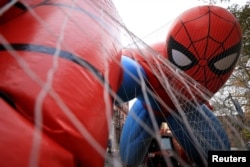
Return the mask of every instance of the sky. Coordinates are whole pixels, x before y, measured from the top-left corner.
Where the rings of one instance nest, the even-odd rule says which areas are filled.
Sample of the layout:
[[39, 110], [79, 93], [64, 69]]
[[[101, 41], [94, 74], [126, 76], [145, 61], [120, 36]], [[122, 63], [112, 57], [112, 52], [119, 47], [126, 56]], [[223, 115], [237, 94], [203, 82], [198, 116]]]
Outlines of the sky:
[[[165, 36], [167, 32], [167, 28], [170, 26], [172, 21], [180, 14], [184, 11], [192, 7], [199, 5], [209, 4], [209, 0], [151, 0], [113, 0], [114, 3], [124, 23], [128, 29], [145, 42], [149, 44], [156, 42], [160, 40], [164, 40]], [[229, 2], [220, 3], [220, 0], [216, 0], [219, 1], [215, 5], [221, 6], [226, 8], [227, 7], [234, 3], [241, 4], [239, 5], [244, 5], [247, 0], [230, 0], [230, 4]], [[126, 43], [126, 41], [123, 42]]]

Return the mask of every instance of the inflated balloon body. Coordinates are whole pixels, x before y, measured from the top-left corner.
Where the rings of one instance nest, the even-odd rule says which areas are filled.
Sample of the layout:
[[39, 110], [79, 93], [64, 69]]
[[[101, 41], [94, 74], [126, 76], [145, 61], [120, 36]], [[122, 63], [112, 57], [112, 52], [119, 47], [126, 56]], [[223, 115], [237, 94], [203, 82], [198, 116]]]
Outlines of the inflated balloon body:
[[[190, 106], [190, 110], [197, 111], [194, 118], [192, 114], [187, 117], [188, 121], [193, 122], [202, 121], [203, 125], [194, 127], [203, 132], [202, 137], [211, 139], [208, 143], [215, 149], [226, 149], [230, 147], [227, 136], [217, 118], [202, 104], [206, 101], [197, 93], [183, 90], [183, 84], [174, 80], [175, 76], [152, 54], [147, 54], [148, 62], [139, 52], [132, 50], [126, 51], [122, 57], [120, 51], [119, 28], [116, 23], [119, 19], [112, 3], [108, 0], [91, 1], [85, 0], [80, 1], [56, 0], [47, 1], [39, 0], [18, 1], [5, 11], [0, 17], [1, 44], [0, 49], [0, 110], [1, 114], [0, 129], [1, 136], [0, 141], [0, 166], [103, 166], [109, 126], [113, 99], [110, 92], [116, 92], [124, 102], [137, 96], [137, 100], [132, 108], [136, 116], [152, 129], [153, 125], [148, 110], [152, 107], [158, 124], [166, 120], [178, 141], [194, 161], [199, 164], [199, 152], [190, 139], [189, 134], [181, 120], [176, 120], [171, 113], [156, 102], [155, 97], [149, 95], [146, 100], [140, 83], [144, 83], [152, 89], [172, 110], [176, 110], [176, 106], [162, 85], [163, 79], [157, 74], [163, 71], [171, 84], [182, 90], [183, 95], [189, 98], [191, 93], [198, 97], [199, 107]], [[239, 55], [241, 35], [238, 23], [234, 17], [224, 9], [213, 6], [204, 6], [191, 9], [181, 15], [173, 25], [165, 42], [152, 46], [155, 51], [161, 54], [160, 58], [170, 62], [190, 76], [195, 81], [213, 93], [219, 89], [230, 75]], [[120, 149], [122, 160], [129, 165], [137, 166], [143, 160], [152, 137], [134, 118], [131, 111], [127, 119], [121, 138]], [[5, 0], [0, 2], [1, 7], [6, 5], [12, 1]], [[159, 63], [162, 69], [154, 72], [152, 67], [158, 67]], [[206, 132], [216, 127], [216, 134]], [[207, 116], [210, 121], [205, 121], [203, 115]], [[123, 75], [120, 65], [120, 61], [124, 69]], [[217, 141], [218, 136], [222, 139], [222, 143]], [[201, 148], [205, 153], [209, 148]], [[199, 110], [203, 111], [202, 115]]]
[[[158, 124], [166, 120], [173, 133], [186, 152], [194, 162], [201, 166], [206, 165], [206, 158], [208, 150], [226, 150], [230, 149], [230, 144], [227, 136], [222, 126], [218, 120], [208, 108], [204, 104], [206, 100], [195, 87], [198, 85], [202, 89], [209, 90], [208, 97], [210, 97], [217, 92], [230, 76], [239, 57], [241, 46], [241, 30], [237, 19], [229, 12], [225, 9], [215, 6], [199, 6], [190, 9], [181, 14], [174, 22], [168, 33], [166, 41], [152, 46], [152, 48], [159, 54], [150, 54], [147, 50], [143, 51], [133, 50], [125, 50], [123, 54], [137, 61], [140, 67], [137, 71], [137, 75], [141, 75], [146, 78], [151, 88], [169, 108], [167, 109], [163, 107], [162, 103], [157, 103], [155, 98], [148, 95], [147, 99], [142, 95], [137, 96], [137, 102], [133, 106], [123, 129], [120, 146], [121, 157], [125, 163], [135, 166], [140, 164], [143, 160], [152, 137], [138, 121], [136, 121], [135, 114], [143, 122], [152, 129], [154, 129], [148, 109], [148, 103], [145, 102], [149, 100]], [[198, 132], [201, 137], [194, 139], [189, 130], [182, 120], [178, 120], [169, 110], [177, 112], [178, 104], [174, 103], [170, 97], [170, 93], [163, 85], [165, 79], [169, 85], [174, 86], [176, 90], [180, 90], [182, 97], [192, 100], [192, 94], [197, 98], [193, 105], [188, 105], [183, 110], [187, 110], [186, 117], [187, 120], [193, 128], [193, 132]], [[187, 89], [186, 84], [175, 78], [177, 78], [171, 70], [164, 62], [169, 62], [174, 65], [173, 69], [178, 68], [189, 76], [187, 81], [191, 81], [195, 86], [190, 85], [190, 89]], [[198, 142], [201, 147], [197, 148], [194, 143], [194, 141]], [[134, 90], [130, 88], [126, 89], [123, 84], [124, 90]], [[141, 91], [137, 90], [137, 94]]]
[[[103, 166], [108, 137], [110, 108], [112, 108], [112, 98], [108, 91], [117, 91], [119, 87], [121, 50], [119, 42], [120, 31], [114, 21], [119, 19], [113, 4], [108, 0], [89, 1], [85, 0], [78, 1], [60, 0], [27, 0], [22, 0], [14, 4], [0, 16], [0, 31], [1, 35], [0, 56], [0, 126], [0, 166], [72, 166]], [[13, 2], [5, 0], [0, 3], [1, 7]]]

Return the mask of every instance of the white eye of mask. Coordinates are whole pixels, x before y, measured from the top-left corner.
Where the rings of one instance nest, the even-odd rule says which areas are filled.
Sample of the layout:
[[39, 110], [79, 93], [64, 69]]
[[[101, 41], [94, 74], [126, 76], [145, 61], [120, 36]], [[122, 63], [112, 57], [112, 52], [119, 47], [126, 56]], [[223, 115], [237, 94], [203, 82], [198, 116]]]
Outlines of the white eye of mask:
[[214, 63], [214, 67], [218, 69], [219, 70], [225, 70], [229, 68], [235, 61], [236, 58], [237, 60], [238, 54], [239, 53], [232, 53], [234, 54], [230, 54], [230, 55], [223, 58]]
[[182, 67], [190, 65], [192, 62], [186, 55], [179, 51], [174, 49], [172, 49], [172, 52], [173, 60], [178, 66], [182, 66]]

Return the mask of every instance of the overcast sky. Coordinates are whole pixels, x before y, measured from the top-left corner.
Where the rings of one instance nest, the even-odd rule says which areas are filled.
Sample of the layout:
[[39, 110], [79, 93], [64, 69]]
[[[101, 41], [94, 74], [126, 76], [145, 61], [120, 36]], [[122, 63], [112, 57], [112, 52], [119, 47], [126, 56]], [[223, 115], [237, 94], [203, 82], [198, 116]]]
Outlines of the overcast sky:
[[[161, 35], [167, 33], [167, 28], [171, 23], [179, 14], [188, 9], [195, 6], [200, 5], [209, 4], [202, 0], [144, 0], [113, 0], [114, 3], [123, 21], [128, 29], [144, 41], [148, 43], [153, 43], [165, 39], [165, 35]], [[230, 0], [230, 3], [227, 2], [215, 4], [226, 8], [227, 7], [234, 3], [240, 4], [244, 5], [247, 0]], [[219, 2], [221, 0], [216, 0]]]

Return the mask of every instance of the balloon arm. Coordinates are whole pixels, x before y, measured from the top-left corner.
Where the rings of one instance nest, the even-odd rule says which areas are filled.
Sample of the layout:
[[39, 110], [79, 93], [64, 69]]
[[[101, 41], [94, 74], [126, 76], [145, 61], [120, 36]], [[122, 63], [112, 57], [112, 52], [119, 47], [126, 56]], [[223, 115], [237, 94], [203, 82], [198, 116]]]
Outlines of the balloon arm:
[[[134, 60], [126, 56], [122, 56], [123, 78], [121, 86], [117, 93], [120, 98], [120, 101], [116, 100], [116, 104], [128, 101], [136, 97], [137, 99], [130, 111], [125, 123], [121, 137], [120, 148], [122, 161], [128, 164], [136, 166], [142, 162], [146, 154], [151, 141], [155, 134], [153, 123], [155, 123], [159, 126], [161, 122], [167, 122], [173, 134], [179, 143], [183, 148], [189, 157], [199, 165], [204, 165], [206, 162], [208, 150], [226, 150], [230, 149], [230, 143], [226, 133], [219, 121], [209, 109], [205, 105], [197, 106], [190, 106], [182, 109], [184, 111], [175, 111], [175, 113], [164, 117], [154, 114], [154, 118], [156, 119], [152, 119], [152, 113], [149, 108], [150, 106], [153, 112], [162, 113], [156, 102], [152, 97], [143, 97], [143, 93], [141, 89], [141, 82], [146, 78], [146, 74], [143, 68]], [[144, 100], [149, 98], [149, 101]]]
[[[154, 120], [159, 125], [163, 122], [167, 122], [171, 130], [173, 135], [185, 151], [188, 156], [197, 164], [202, 166], [206, 164], [207, 155], [209, 150], [230, 150], [230, 143], [226, 133], [219, 121], [211, 111], [204, 105], [199, 106], [195, 107], [191, 107], [185, 108], [184, 118], [181, 117], [176, 110], [177, 116], [169, 115], [165, 118], [156, 116], [155, 119], [151, 119], [149, 111], [145, 107], [145, 100], [141, 95], [136, 101], [132, 107], [129, 113], [123, 128], [120, 144], [120, 150], [122, 161], [128, 165], [137, 166], [142, 163], [145, 157], [151, 142], [155, 135], [153, 124]], [[150, 100], [153, 110], [156, 110], [154, 103]], [[186, 118], [186, 122], [182, 121]], [[190, 133], [189, 127], [192, 131]]]
[[[180, 111], [176, 116], [170, 115], [166, 117], [166, 121], [173, 134], [179, 143], [183, 148], [188, 156], [198, 165], [202, 166], [207, 165], [207, 156], [209, 150], [230, 150], [230, 143], [227, 135], [222, 125], [218, 119], [206, 105], [202, 105], [195, 107], [191, 106], [184, 109], [186, 111]], [[184, 112], [184, 115], [179, 114], [180, 112]]]
[[139, 96], [133, 105], [128, 115], [122, 131], [120, 143], [120, 151], [122, 162], [128, 165], [136, 166], [140, 165], [143, 161], [145, 157], [148, 150], [150, 144], [153, 138], [155, 133], [153, 125], [152, 120], [149, 113], [145, 107], [145, 102], [143, 97]]
[[143, 81], [146, 77], [146, 74], [144, 70], [137, 62], [130, 58], [126, 56], [122, 56], [121, 63], [123, 70], [122, 84], [121, 85], [117, 93], [117, 94], [119, 98], [117, 100], [116, 98], [115, 104], [117, 104], [131, 100], [136, 97], [142, 94], [141, 85], [142, 79]]

